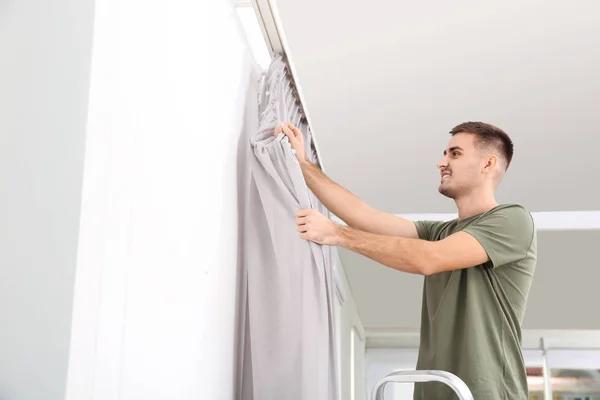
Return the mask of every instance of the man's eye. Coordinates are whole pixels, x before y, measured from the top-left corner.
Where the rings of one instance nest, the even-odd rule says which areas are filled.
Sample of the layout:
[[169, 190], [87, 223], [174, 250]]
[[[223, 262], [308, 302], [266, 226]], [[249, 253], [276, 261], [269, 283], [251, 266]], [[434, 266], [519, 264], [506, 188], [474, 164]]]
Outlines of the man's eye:
[[461, 153], [457, 152], [453, 152], [453, 156], [455, 156], [455, 157], [459, 155]]

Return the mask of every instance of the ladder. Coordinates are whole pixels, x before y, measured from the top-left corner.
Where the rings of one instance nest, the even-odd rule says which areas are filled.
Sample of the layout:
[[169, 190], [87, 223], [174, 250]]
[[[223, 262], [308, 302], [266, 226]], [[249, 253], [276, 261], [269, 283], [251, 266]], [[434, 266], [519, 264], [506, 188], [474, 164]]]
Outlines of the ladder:
[[385, 387], [389, 383], [403, 383], [426, 382], [441, 382], [451, 387], [458, 396], [459, 400], [474, 400], [473, 396], [466, 384], [460, 378], [453, 374], [445, 371], [435, 370], [422, 370], [420, 371], [393, 371], [380, 380], [374, 387], [372, 395], [372, 400], [384, 400], [383, 396]]

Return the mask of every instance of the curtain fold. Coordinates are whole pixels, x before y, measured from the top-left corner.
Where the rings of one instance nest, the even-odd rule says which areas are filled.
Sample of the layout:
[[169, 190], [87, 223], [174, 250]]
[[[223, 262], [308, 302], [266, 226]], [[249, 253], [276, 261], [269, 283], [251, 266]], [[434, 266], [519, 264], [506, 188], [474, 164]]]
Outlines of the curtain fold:
[[276, 57], [268, 70], [259, 99], [260, 114], [258, 127], [249, 140], [247, 163], [250, 173], [244, 211], [244, 234], [242, 242], [243, 303], [241, 316], [244, 329], [240, 351], [241, 363], [239, 396], [243, 400], [337, 400], [336, 373], [334, 346], [332, 256], [329, 248], [301, 239], [296, 229], [295, 219], [297, 210], [310, 208], [318, 210], [327, 215], [328, 211], [308, 189], [288, 139], [283, 133], [274, 138], [273, 133], [278, 124], [288, 121], [297, 126], [304, 134], [307, 155], [313, 162], [317, 162], [309, 128], [296, 101], [285, 64], [281, 57]]

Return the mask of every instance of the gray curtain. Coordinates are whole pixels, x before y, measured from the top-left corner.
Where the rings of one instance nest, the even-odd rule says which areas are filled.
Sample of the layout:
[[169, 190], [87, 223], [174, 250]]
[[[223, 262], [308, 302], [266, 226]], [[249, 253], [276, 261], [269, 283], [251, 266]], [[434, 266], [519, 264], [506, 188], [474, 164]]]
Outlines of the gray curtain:
[[310, 208], [329, 213], [307, 187], [286, 135], [272, 136], [276, 126], [286, 121], [293, 122], [305, 135], [306, 151], [313, 162], [317, 162], [313, 148], [310, 130], [296, 101], [285, 64], [279, 56], [272, 61], [260, 93], [258, 129], [249, 138], [246, 166], [249, 170], [248, 184], [244, 199], [241, 269], [242, 276], [240, 325], [242, 337], [239, 352], [240, 379], [237, 396], [242, 400], [337, 400], [336, 371], [334, 351], [333, 288], [331, 254], [330, 249], [301, 239], [296, 229], [295, 218], [297, 210]]

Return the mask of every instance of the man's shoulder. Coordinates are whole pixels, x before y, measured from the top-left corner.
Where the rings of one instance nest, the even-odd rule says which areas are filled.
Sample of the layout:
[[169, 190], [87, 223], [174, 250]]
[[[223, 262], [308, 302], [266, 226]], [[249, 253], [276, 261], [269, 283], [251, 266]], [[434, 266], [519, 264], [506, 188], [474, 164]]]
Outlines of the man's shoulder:
[[504, 204], [500, 204], [488, 212], [492, 213], [513, 212], [530, 214], [527, 208], [523, 205], [519, 203], [502, 203]]
[[506, 265], [535, 255], [536, 229], [534, 220], [530, 212], [522, 204], [502, 204], [481, 215], [462, 229], [476, 238], [482, 245], [488, 254], [494, 266]]
[[504, 230], [512, 231], [516, 230], [533, 232], [535, 229], [533, 217], [526, 207], [518, 203], [501, 204], [489, 210], [471, 218], [466, 221], [461, 221], [457, 218], [446, 220], [425, 220], [415, 221], [419, 238], [429, 240], [438, 240], [458, 231], [465, 230], [479, 225], [482, 229], [503, 231]]
[[521, 224], [530, 225], [533, 229], [534, 220], [532, 215], [524, 205], [517, 203], [509, 203], [505, 204], [501, 204], [486, 212], [481, 215], [476, 219], [479, 221], [490, 219], [501, 221], [503, 220], [508, 224], [512, 225], [516, 224], [521, 225]]
[[536, 230], [533, 216], [523, 205], [515, 203], [510, 204], [501, 204], [488, 211], [481, 214], [467, 223], [464, 227], [465, 229], [479, 227], [486, 230], [499, 232], [504, 232], [510, 235], [515, 235], [517, 231], [525, 234], [529, 233], [534, 236]]

